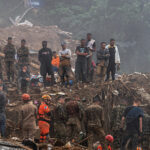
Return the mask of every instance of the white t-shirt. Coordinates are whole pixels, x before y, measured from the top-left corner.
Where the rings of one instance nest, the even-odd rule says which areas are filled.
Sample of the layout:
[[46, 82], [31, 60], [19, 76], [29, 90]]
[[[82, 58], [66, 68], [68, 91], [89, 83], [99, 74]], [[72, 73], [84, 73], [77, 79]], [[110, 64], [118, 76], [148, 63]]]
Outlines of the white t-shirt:
[[71, 50], [70, 49], [67, 49], [59, 51], [59, 56], [61, 57], [63, 55], [68, 55], [69, 58], [71, 58]]

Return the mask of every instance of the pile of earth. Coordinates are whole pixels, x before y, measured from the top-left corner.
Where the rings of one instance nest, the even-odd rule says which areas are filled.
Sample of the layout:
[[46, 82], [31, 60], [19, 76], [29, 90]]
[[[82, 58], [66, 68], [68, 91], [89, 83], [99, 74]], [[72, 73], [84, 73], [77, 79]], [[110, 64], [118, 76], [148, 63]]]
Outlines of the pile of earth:
[[[67, 99], [74, 99], [78, 95], [80, 102], [85, 108], [92, 104], [92, 99], [97, 95], [100, 97], [102, 106], [103, 106], [105, 114], [105, 130], [106, 134], [112, 133], [111, 134], [115, 135], [115, 145], [120, 146], [120, 139], [119, 130], [120, 122], [123, 111], [125, 107], [131, 105], [134, 98], [140, 99], [142, 103], [142, 107], [144, 111], [145, 115], [143, 126], [144, 126], [144, 134], [146, 137], [144, 143], [150, 143], [149, 139], [150, 133], [150, 96], [149, 84], [150, 82], [150, 74], [134, 73], [135, 74], [125, 75], [119, 76], [117, 80], [113, 82], [111, 81], [101, 84], [97, 78], [94, 83], [88, 84], [76, 84], [67, 88], [61, 86], [57, 84], [55, 86], [44, 89], [39, 87], [40, 88], [35, 88], [30, 90], [30, 92], [33, 102], [40, 101], [42, 95], [47, 94], [51, 95], [52, 99], [50, 106], [52, 111], [57, 104], [57, 101], [60, 96], [64, 96]], [[9, 91], [8, 94], [9, 102], [10, 102], [7, 106], [7, 119], [8, 117], [7, 127], [9, 130], [9, 138], [15, 137], [19, 137], [20, 132], [17, 128], [16, 122], [18, 121], [17, 115], [19, 108], [22, 103], [21, 100], [21, 95], [20, 97], [16, 94], [17, 90], [15, 91]]]
[[14, 38], [13, 39], [13, 43], [18, 47], [20, 46], [20, 44], [21, 39], [26, 39], [29, 49], [35, 50], [39, 50], [41, 47], [41, 42], [44, 40], [48, 41], [48, 47], [49, 47], [54, 51], [59, 51], [61, 48], [61, 44], [59, 44], [63, 41], [67, 41], [65, 42], [68, 43], [68, 47], [72, 49], [77, 43], [77, 41], [73, 40], [72, 37], [72, 33], [64, 31], [63, 31], [57, 26], [34, 26], [32, 27], [28, 26], [24, 25], [26, 26], [13, 26], [4, 28], [0, 28], [0, 44], [2, 48], [7, 42], [7, 38], [10, 37]]

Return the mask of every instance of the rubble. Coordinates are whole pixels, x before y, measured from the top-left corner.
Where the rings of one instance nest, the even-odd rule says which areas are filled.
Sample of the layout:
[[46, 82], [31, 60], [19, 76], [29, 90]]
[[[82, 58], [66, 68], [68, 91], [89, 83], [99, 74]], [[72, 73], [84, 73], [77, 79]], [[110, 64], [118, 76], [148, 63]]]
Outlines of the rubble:
[[[67, 88], [56, 85], [52, 87], [46, 88], [44, 91], [40, 89], [30, 90], [30, 92], [33, 102], [37, 103], [40, 99], [41, 95], [46, 93], [52, 96], [52, 104], [51, 106], [52, 108], [56, 106], [58, 97], [63, 95], [67, 98], [72, 99], [77, 95], [78, 95], [84, 108], [92, 103], [92, 99], [97, 95], [101, 96], [103, 107], [104, 105], [105, 117], [105, 123], [106, 121], [105, 132], [106, 130], [108, 134], [109, 133], [117, 132], [116, 128], [118, 127], [119, 128], [121, 117], [117, 116], [113, 117], [113, 122], [116, 119], [118, 125], [114, 125], [116, 126], [115, 127], [111, 127], [112, 120], [111, 117], [113, 110], [113, 106], [117, 106], [117, 110], [121, 110], [121, 106], [125, 104], [129, 105], [132, 103], [133, 97], [136, 98], [140, 98], [142, 102], [142, 108], [144, 109], [146, 118], [145, 119], [144, 128], [145, 136], [147, 133], [149, 137], [150, 133], [150, 130], [148, 126], [149, 126], [150, 120], [149, 102], [149, 98], [148, 97], [150, 93], [150, 90], [149, 90], [147, 85], [150, 81], [150, 74], [148, 73], [143, 76], [142, 74], [122, 75], [120, 79], [113, 82], [112, 81], [104, 83], [105, 84], [100, 84], [98, 80], [97, 79], [94, 83], [88, 84], [84, 84], [74, 85], [70, 87]], [[21, 102], [18, 97], [15, 103], [17, 104], [11, 103], [7, 106], [7, 116], [8, 120], [7, 125], [11, 132], [10, 133], [9, 137], [19, 137], [19, 135], [16, 126], [17, 118], [16, 116], [18, 108], [21, 104]], [[72, 145], [72, 143], [68, 143], [67, 146], [71, 147], [69, 148], [64, 146], [60, 147], [61, 146], [52, 148], [55, 149], [62, 150], [65, 149], [86, 149], [86, 148], [79, 145], [76, 148], [76, 145]], [[11, 97], [8, 92], [8, 97], [12, 98]], [[118, 135], [119, 133], [115, 134]]]

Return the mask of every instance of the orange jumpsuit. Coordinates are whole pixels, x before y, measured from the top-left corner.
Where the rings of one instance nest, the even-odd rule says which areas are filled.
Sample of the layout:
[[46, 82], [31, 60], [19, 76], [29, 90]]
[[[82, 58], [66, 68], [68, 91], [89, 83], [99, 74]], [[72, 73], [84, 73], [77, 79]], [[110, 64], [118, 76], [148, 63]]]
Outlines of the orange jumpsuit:
[[102, 146], [100, 144], [97, 148], [97, 150], [102, 150]]
[[110, 145], [108, 145], [108, 150], [112, 150], [112, 149]]
[[38, 121], [39, 119], [38, 123], [40, 130], [40, 142], [42, 143], [46, 142], [46, 138], [49, 133], [50, 125], [50, 119], [47, 114], [50, 113], [50, 109], [46, 103], [42, 102], [40, 106], [38, 111], [39, 115], [38, 116]]

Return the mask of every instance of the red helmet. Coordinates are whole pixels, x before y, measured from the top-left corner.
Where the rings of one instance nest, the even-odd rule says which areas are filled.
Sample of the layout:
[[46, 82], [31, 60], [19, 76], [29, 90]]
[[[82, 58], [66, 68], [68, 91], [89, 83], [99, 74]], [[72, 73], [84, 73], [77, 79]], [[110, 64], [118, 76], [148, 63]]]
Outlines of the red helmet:
[[30, 95], [28, 94], [23, 94], [22, 97], [23, 100], [30, 100]]
[[108, 142], [113, 143], [114, 139], [112, 135], [107, 135], [105, 138]]

